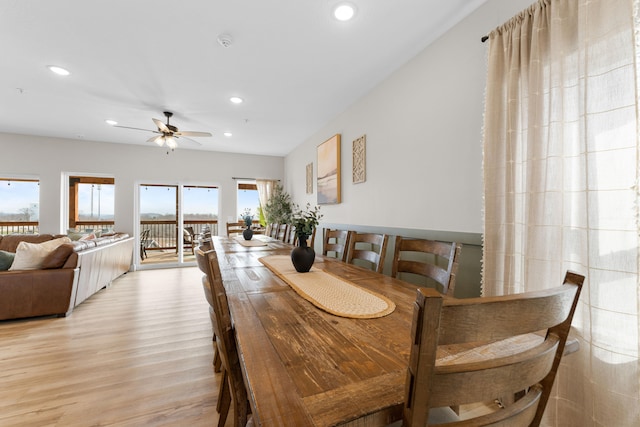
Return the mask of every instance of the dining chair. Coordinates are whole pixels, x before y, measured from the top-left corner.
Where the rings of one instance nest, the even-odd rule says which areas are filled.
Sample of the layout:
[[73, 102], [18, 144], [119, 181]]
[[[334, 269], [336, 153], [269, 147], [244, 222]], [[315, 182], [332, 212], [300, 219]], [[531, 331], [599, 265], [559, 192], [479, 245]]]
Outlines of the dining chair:
[[188, 226], [183, 228], [183, 247], [191, 250], [191, 253], [194, 254], [195, 252], [195, 247], [197, 243], [196, 233], [195, 235], [194, 227]]
[[146, 252], [147, 244], [148, 246], [150, 240], [149, 237], [150, 233], [150, 229], [144, 229], [140, 235], [140, 254], [141, 260], [143, 260], [148, 257]]
[[353, 260], [362, 260], [372, 270], [378, 273], [382, 273], [387, 247], [388, 239], [388, 235], [384, 234], [368, 233], [359, 233], [352, 230], [347, 253], [346, 263], [354, 264]]
[[344, 262], [347, 256], [349, 241], [352, 232], [347, 230], [324, 229], [323, 255], [336, 258]]
[[222, 374], [221, 389], [219, 394], [220, 412], [219, 427], [224, 426], [231, 404], [233, 404], [234, 427], [244, 427], [247, 423], [250, 410], [247, 393], [243, 380], [239, 356], [236, 345], [234, 328], [231, 322], [231, 317], [226, 292], [223, 284], [215, 250], [203, 253], [207, 262], [203, 264], [207, 274], [203, 278], [203, 285], [208, 281], [212, 294], [213, 309], [209, 314], [215, 318], [214, 325], [222, 362]]
[[292, 245], [296, 244], [297, 240], [296, 232], [295, 234], [296, 229], [295, 225], [291, 224], [290, 224], [287, 231], [287, 236], [285, 242]]
[[277, 238], [278, 226], [278, 224], [276, 223], [271, 223], [267, 225], [266, 233], [265, 234], [270, 237], [273, 238]]
[[[407, 373], [403, 414], [403, 425], [407, 427], [431, 425], [429, 419], [456, 420], [457, 416], [448, 408], [456, 405], [490, 401], [502, 396], [519, 396], [513, 403], [459, 423], [455, 422], [446, 426], [481, 425], [538, 426], [545, 410], [560, 362], [585, 276], [567, 271], [563, 285], [544, 290], [504, 296], [463, 299], [445, 298], [433, 289], [419, 287], [414, 308], [412, 331], [412, 345]], [[439, 347], [464, 346], [487, 356], [481, 361], [466, 364], [464, 360], [435, 363]], [[498, 346], [507, 339], [513, 343], [511, 352], [503, 355], [491, 354], [489, 349]], [[524, 334], [533, 334], [545, 331], [543, 335], [528, 335], [538, 338], [535, 343], [512, 348]]]
[[[220, 353], [216, 341], [216, 336], [215, 317], [211, 315], [214, 306], [212, 293], [210, 284], [203, 281], [202, 285], [205, 297], [209, 305], [210, 317], [212, 329], [212, 342], [214, 354], [214, 361], [213, 359], [214, 371], [216, 373], [221, 371], [221, 364]], [[196, 260], [199, 268], [206, 276], [207, 268], [206, 264], [207, 260], [206, 253], [210, 251], [206, 245], [201, 245], [196, 251]]]
[[226, 225], [227, 237], [233, 237], [239, 235], [241, 235], [243, 231], [246, 227], [244, 223], [245, 222], [228, 222]]
[[456, 278], [462, 245], [454, 242], [444, 242], [425, 239], [416, 239], [397, 236], [395, 240], [394, 258], [392, 265], [392, 277], [399, 278], [406, 273], [421, 276], [426, 278], [424, 285], [434, 284], [445, 295], [454, 296]]
[[275, 238], [283, 242], [286, 242], [288, 235], [287, 237], [287, 232], [289, 225], [285, 223], [283, 223], [277, 225], [277, 230]]

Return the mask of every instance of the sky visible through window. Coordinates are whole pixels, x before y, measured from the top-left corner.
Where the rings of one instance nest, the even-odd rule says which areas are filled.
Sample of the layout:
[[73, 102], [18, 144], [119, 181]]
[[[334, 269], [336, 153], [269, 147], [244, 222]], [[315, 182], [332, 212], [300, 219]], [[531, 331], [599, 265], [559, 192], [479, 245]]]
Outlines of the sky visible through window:
[[38, 210], [39, 200], [39, 185], [37, 181], [22, 181], [0, 180], [0, 214], [18, 214], [24, 212], [25, 209]]
[[[85, 218], [92, 218], [106, 220], [112, 219], [114, 214], [115, 200], [115, 185], [107, 184], [80, 184], [78, 194], [79, 215]], [[37, 181], [16, 181], [0, 180], [0, 213], [9, 214], [18, 214], [28, 208], [33, 209], [39, 206], [39, 186]], [[140, 210], [142, 214], [175, 215], [175, 200], [176, 188], [169, 186], [141, 186]], [[183, 210], [184, 214], [209, 215], [218, 216], [218, 188], [184, 187], [183, 204]], [[238, 217], [248, 208], [254, 216], [258, 220], [257, 211], [259, 200], [257, 190], [237, 190], [237, 213]]]
[[237, 193], [237, 197], [238, 219], [245, 210], [245, 209], [249, 209], [255, 220], [259, 220], [257, 209], [259, 205], [259, 199], [257, 190], [249, 190], [239, 189]]
[[114, 212], [115, 201], [114, 197], [115, 185], [111, 184], [81, 184], [78, 184], [78, 216], [80, 220], [113, 220]]
[[[175, 219], [176, 213], [176, 202], [177, 186], [160, 186], [142, 185], [140, 188], [140, 216], [149, 219]], [[204, 217], [217, 218], [218, 210], [218, 189], [214, 187], [195, 187], [185, 186], [182, 199], [183, 205], [183, 213], [186, 219], [203, 219]]]

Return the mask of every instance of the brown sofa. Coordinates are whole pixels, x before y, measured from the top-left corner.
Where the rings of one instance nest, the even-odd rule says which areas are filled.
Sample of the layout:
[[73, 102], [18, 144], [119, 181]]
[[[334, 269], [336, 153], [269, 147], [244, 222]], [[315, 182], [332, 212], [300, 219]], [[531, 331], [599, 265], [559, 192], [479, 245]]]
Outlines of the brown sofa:
[[[67, 316], [74, 308], [95, 293], [110, 284], [112, 280], [129, 270], [133, 251], [133, 238], [123, 232], [94, 239], [70, 242], [74, 249], [65, 260], [58, 259], [55, 263], [62, 266], [51, 268], [35, 270], [0, 271], [0, 320], [49, 315]], [[32, 243], [40, 243], [60, 237], [60, 235], [43, 234], [39, 235], [16, 235], [0, 236], [0, 251], [15, 252], [20, 241]]]

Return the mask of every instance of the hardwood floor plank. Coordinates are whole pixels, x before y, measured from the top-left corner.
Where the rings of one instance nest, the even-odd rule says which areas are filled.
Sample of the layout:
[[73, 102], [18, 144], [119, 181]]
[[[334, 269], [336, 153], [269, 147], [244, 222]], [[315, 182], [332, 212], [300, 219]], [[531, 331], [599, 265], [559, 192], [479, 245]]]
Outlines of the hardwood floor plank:
[[0, 426], [28, 426], [209, 426], [217, 424], [218, 418], [215, 408], [220, 376], [213, 372], [212, 334], [207, 305], [201, 286], [202, 273], [195, 268], [148, 270], [128, 273], [78, 307], [66, 318], [40, 318], [0, 322]]

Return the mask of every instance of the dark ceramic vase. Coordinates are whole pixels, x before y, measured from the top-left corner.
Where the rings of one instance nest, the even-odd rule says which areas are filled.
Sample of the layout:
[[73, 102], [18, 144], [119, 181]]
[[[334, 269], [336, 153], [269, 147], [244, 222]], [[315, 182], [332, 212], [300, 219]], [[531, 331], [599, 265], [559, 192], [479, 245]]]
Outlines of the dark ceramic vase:
[[291, 253], [291, 259], [294, 266], [297, 272], [308, 272], [312, 266], [314, 262], [315, 258], [315, 252], [313, 248], [307, 246], [307, 236], [300, 236], [298, 239], [299, 245], [294, 248]]
[[242, 233], [245, 240], [251, 240], [253, 236], [253, 230], [251, 230], [250, 226], [247, 226], [247, 227]]

